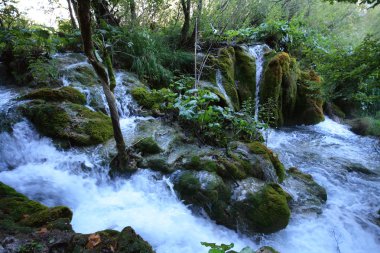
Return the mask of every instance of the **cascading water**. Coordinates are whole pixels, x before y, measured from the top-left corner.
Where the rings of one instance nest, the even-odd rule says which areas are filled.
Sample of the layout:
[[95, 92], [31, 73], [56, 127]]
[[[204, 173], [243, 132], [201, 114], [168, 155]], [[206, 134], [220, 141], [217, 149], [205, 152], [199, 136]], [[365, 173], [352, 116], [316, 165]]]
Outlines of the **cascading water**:
[[[72, 224], [75, 231], [82, 233], [90, 233], [108, 228], [120, 230], [127, 226], [131, 226], [160, 253], [182, 252], [186, 253], [201, 252], [208, 252], [207, 248], [201, 245], [202, 241], [220, 243], [234, 242], [238, 250], [246, 246], [257, 247], [254, 243], [232, 231], [217, 225], [208, 219], [195, 216], [176, 196], [168, 179], [155, 172], [147, 170], [142, 170], [136, 173], [128, 180], [111, 181], [108, 177], [108, 166], [103, 165], [107, 155], [107, 144], [86, 148], [72, 148], [66, 151], [57, 149], [50, 138], [41, 137], [28, 121], [24, 120], [14, 125], [11, 133], [0, 131], [0, 181], [13, 187], [20, 192], [35, 200], [39, 201], [49, 206], [66, 205], [73, 210], [73, 217]], [[126, 93], [127, 88], [122, 84], [126, 73], [116, 73], [117, 86], [115, 92], [121, 117], [120, 124], [127, 143], [131, 143], [137, 138], [135, 130], [138, 121], [150, 119], [141, 117], [132, 116], [134, 106], [131, 98]], [[0, 87], [0, 112], [7, 109], [13, 98], [17, 97], [18, 92], [14, 89]]]
[[223, 77], [220, 69], [217, 69], [216, 72], [216, 81], [219, 91], [222, 93], [226, 100], [227, 104], [230, 109], [234, 109], [232, 102], [230, 98], [226, 92], [226, 91], [223, 85]]
[[264, 61], [264, 53], [270, 48], [265, 44], [259, 44], [261, 45], [250, 46], [248, 50], [250, 54], [251, 55], [255, 58], [256, 62], [256, 79], [255, 100], [255, 112], [254, 116], [255, 120], [258, 120], [259, 106], [259, 101], [260, 83], [262, 78]]
[[[373, 222], [380, 207], [380, 155], [379, 150], [380, 142], [374, 139], [355, 135], [344, 126], [327, 118], [324, 122], [314, 126], [307, 126], [277, 130], [271, 133], [268, 145], [279, 154], [281, 160], [288, 167], [297, 167], [301, 170], [312, 175], [317, 182], [326, 188], [328, 199], [321, 215], [293, 212], [290, 224], [286, 229], [266, 238], [267, 243], [279, 249], [284, 253], [299, 252], [317, 253], [324, 252], [338, 253], [361, 252], [379, 252], [380, 246], [380, 227]], [[286, 189], [297, 198], [297, 188]]]
[[[284, 253], [325, 253], [377, 252], [380, 247], [380, 228], [370, 221], [371, 214], [375, 215], [379, 208], [380, 198], [380, 166], [379, 141], [353, 134], [343, 126], [328, 119], [315, 126], [299, 127], [273, 131], [269, 138], [269, 146], [277, 152], [287, 167], [295, 166], [305, 172], [312, 174], [315, 180], [327, 189], [328, 200], [320, 215], [293, 210], [291, 221], [286, 229], [272, 235], [259, 237], [259, 245], [207, 219], [195, 216], [189, 210], [175, 195], [169, 180], [157, 173], [142, 169], [127, 180], [110, 181], [107, 175], [109, 168], [103, 164], [107, 153], [107, 144], [89, 148], [72, 148], [66, 151], [57, 149], [51, 139], [40, 136], [28, 122], [24, 120], [14, 125], [12, 133], [0, 131], [0, 180], [31, 198], [49, 206], [62, 205], [70, 206], [74, 213], [72, 224], [76, 232], [89, 233], [108, 228], [120, 230], [124, 227], [130, 225], [152, 245], [158, 253], [180, 252], [189, 253], [207, 252], [206, 248], [200, 245], [201, 241], [220, 243], [234, 242], [238, 251], [246, 245], [257, 248], [261, 245], [272, 245]], [[134, 107], [132, 99], [127, 93], [127, 73], [117, 72], [116, 79], [118, 84], [115, 92], [121, 117], [121, 126], [127, 143], [131, 143], [138, 137], [135, 130], [138, 122], [147, 118], [133, 116]], [[17, 102], [11, 100], [19, 95], [16, 89], [0, 86], [0, 112], [6, 111]], [[359, 164], [367, 168], [367, 174], [347, 169]], [[296, 198], [298, 189], [292, 185], [282, 186]], [[89, 92], [88, 99], [92, 98], [94, 92]]]

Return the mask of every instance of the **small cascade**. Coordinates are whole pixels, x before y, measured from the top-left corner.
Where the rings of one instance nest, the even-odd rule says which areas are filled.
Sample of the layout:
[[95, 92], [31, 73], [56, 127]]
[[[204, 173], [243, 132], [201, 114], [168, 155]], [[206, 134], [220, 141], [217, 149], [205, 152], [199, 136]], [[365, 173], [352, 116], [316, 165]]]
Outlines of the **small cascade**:
[[221, 72], [220, 69], [217, 69], [216, 72], [216, 83], [218, 87], [218, 90], [222, 93], [226, 100], [227, 104], [230, 109], [234, 109], [232, 102], [230, 98], [226, 92], [226, 91], [223, 85], [223, 77]]
[[264, 61], [264, 56], [265, 52], [270, 48], [265, 44], [259, 44], [261, 45], [257, 45], [249, 47], [249, 52], [256, 60], [256, 79], [255, 100], [255, 114], [254, 116], [255, 120], [258, 120], [259, 107], [259, 103], [260, 83], [262, 78]]

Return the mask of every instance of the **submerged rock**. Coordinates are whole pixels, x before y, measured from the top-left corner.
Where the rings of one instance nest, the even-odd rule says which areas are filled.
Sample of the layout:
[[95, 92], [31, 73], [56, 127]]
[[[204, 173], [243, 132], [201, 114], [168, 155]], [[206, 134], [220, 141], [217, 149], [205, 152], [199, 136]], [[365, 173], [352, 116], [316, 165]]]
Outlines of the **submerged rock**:
[[[310, 212], [322, 213], [323, 204], [325, 204], [327, 200], [327, 193], [325, 189], [314, 181], [312, 176], [308, 174], [302, 172], [296, 168], [290, 168], [287, 172], [288, 175], [283, 184], [288, 189], [292, 197], [292, 205], [296, 207], [299, 211], [304, 212]], [[294, 188], [294, 191], [290, 190]]]
[[38, 131], [44, 135], [62, 140], [69, 141], [70, 144], [80, 146], [93, 145], [101, 143], [109, 139], [113, 136], [113, 131], [111, 121], [109, 117], [102, 113], [92, 111], [84, 106], [67, 102], [59, 103], [46, 102], [39, 100], [37, 100], [26, 104], [21, 107], [23, 113], [36, 127]]

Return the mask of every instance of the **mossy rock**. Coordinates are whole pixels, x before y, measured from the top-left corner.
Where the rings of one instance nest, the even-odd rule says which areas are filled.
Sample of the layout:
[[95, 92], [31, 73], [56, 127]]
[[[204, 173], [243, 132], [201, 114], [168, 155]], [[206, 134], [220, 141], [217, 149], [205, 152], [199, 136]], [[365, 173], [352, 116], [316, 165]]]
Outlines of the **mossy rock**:
[[[288, 170], [289, 177], [290, 176], [297, 180], [305, 185], [304, 186], [303, 188], [308, 192], [310, 201], [314, 204], [320, 205], [326, 203], [327, 199], [327, 193], [325, 189], [314, 181], [313, 177], [309, 174], [301, 172], [301, 171], [296, 168], [293, 167]], [[300, 191], [304, 189], [299, 189], [299, 191]]]
[[[235, 158], [235, 162], [241, 160], [244, 156], [246, 163], [240, 162], [240, 168], [245, 168], [247, 175], [251, 176], [267, 181], [274, 177], [277, 177], [277, 180], [273, 179], [272, 181], [282, 183], [285, 177], [285, 168], [278, 158], [276, 154], [262, 143], [257, 141], [249, 143], [234, 142], [230, 143], [230, 147], [232, 151], [237, 155], [234, 155], [241, 158]], [[270, 166], [269, 168], [265, 161], [269, 162]], [[275, 173], [275, 175], [273, 176], [270, 175]], [[274, 170], [274, 172], [270, 171]]]
[[366, 136], [370, 135], [380, 137], [380, 120], [370, 117], [361, 117], [363, 118], [358, 118], [346, 121], [351, 126], [350, 130], [357, 134]]
[[22, 223], [23, 224], [29, 227], [40, 227], [49, 223], [55, 221], [59, 219], [67, 219], [71, 221], [72, 217], [72, 211], [68, 208], [64, 206], [58, 206], [56, 207], [50, 208], [34, 213], [23, 220]]
[[92, 67], [93, 66], [87, 65], [79, 65], [74, 68], [66, 69], [64, 69], [62, 75], [63, 75], [67, 78], [69, 82], [78, 85], [89, 86], [93, 86], [97, 85], [101, 83], [95, 72]]
[[113, 130], [110, 118], [104, 114], [99, 112], [95, 112], [90, 110], [84, 106], [67, 102], [59, 104], [55, 103], [40, 101], [36, 100], [21, 107], [23, 113], [36, 127], [39, 132], [50, 137], [68, 141], [73, 145], [83, 146], [99, 144], [109, 139], [113, 136]]
[[281, 253], [279, 252], [273, 248], [269, 246], [264, 246], [262, 247], [255, 252], [258, 253]]
[[231, 196], [231, 192], [224, 182], [222, 178], [217, 175], [216, 173], [203, 171], [178, 171], [171, 176], [172, 180], [174, 184], [174, 188], [177, 192], [182, 200], [184, 200], [186, 204], [191, 204], [194, 210], [201, 212], [199, 208], [204, 210], [210, 217], [218, 223], [232, 228], [234, 220], [228, 213], [228, 204]]
[[133, 147], [144, 155], [148, 155], [157, 154], [161, 152], [162, 152], [162, 150], [157, 143], [152, 137], [146, 137], [148, 138], [144, 138], [136, 142]]
[[47, 209], [47, 207], [37, 202], [30, 200], [24, 195], [18, 192], [12, 188], [0, 182], [0, 205], [1, 217], [12, 220], [12, 221], [17, 222], [27, 216], [37, 212], [42, 211]]
[[136, 87], [131, 90], [131, 94], [138, 104], [144, 108], [150, 110], [155, 110], [160, 109], [160, 105], [165, 101], [165, 99], [159, 92], [155, 91], [151, 91], [144, 87]]
[[47, 101], [56, 102], [61, 102], [66, 101], [74, 103], [83, 105], [86, 103], [86, 99], [84, 95], [76, 89], [71, 87], [62, 87], [60, 88], [55, 89], [47, 88], [42, 88], [31, 92], [21, 97], [21, 99], [25, 100], [28, 99], [39, 99]]
[[235, 110], [239, 110], [240, 108], [240, 103], [238, 94], [235, 83], [235, 61], [236, 63], [235, 55], [235, 51], [233, 47], [227, 47], [219, 49], [218, 56], [217, 60], [216, 58], [217, 66], [221, 72], [223, 77], [223, 81], [222, 82], [225, 90], [231, 101], [233, 105]]
[[146, 163], [146, 167], [155, 171], [159, 171], [164, 173], [168, 173], [172, 172], [172, 170], [169, 164], [168, 164], [166, 159], [160, 158], [150, 158], [152, 159], [148, 159]]
[[277, 184], [266, 184], [261, 190], [256, 193], [248, 193], [246, 199], [235, 202], [233, 208], [234, 216], [238, 219], [241, 226], [245, 227], [246, 230], [250, 232], [269, 233], [273, 233], [285, 228], [288, 225], [290, 217], [290, 209], [287, 202], [290, 201], [290, 196]]
[[151, 246], [140, 236], [130, 227], [125, 227], [121, 232], [118, 237], [117, 242], [117, 248], [116, 252], [119, 253], [152, 253], [154, 252]]
[[304, 124], [309, 125], [316, 124], [324, 120], [323, 105], [323, 101], [321, 98], [321, 80], [319, 76], [313, 71], [305, 71], [300, 74], [298, 81], [297, 99], [294, 111], [293, 123], [298, 124]]
[[199, 171], [202, 170], [210, 172], [216, 172], [218, 169], [219, 165], [217, 161], [212, 160], [209, 158], [197, 156], [193, 156], [191, 157], [181, 166], [189, 170], [195, 170]]
[[236, 60], [235, 69], [235, 78], [237, 82], [237, 89], [241, 103], [244, 101], [255, 98], [256, 84], [256, 65], [255, 60], [244, 48], [240, 47], [235, 47], [235, 56]]

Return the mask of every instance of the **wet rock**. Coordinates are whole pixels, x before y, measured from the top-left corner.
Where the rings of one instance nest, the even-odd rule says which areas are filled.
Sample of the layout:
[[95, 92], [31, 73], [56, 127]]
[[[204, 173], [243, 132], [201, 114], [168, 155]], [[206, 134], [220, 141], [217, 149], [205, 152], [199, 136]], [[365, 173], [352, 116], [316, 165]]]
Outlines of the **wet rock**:
[[278, 251], [273, 248], [269, 246], [264, 246], [262, 247], [255, 252], [257, 253], [279, 253]]
[[361, 164], [357, 163], [350, 163], [352, 164], [348, 164], [344, 165], [344, 168], [349, 172], [354, 172], [363, 174], [368, 175], [378, 175], [373, 171], [372, 171]]
[[12, 188], [0, 182], [0, 252], [11, 253], [29, 252], [48, 253], [82, 252], [103, 253], [153, 253], [153, 248], [130, 227], [126, 227], [120, 232], [112, 230], [106, 230], [84, 235], [76, 233], [72, 230], [70, 224], [72, 213], [67, 207], [58, 207], [48, 208], [34, 201], [30, 200], [25, 196], [17, 192]]
[[134, 147], [137, 151], [142, 153], [142, 155], [146, 155], [157, 154], [161, 152], [162, 151], [158, 144], [156, 142], [152, 137], [146, 137], [148, 138], [144, 138], [138, 141], [134, 144]]
[[21, 106], [21, 111], [35, 126], [40, 133], [50, 137], [68, 141], [73, 145], [83, 146], [99, 144], [109, 139], [114, 135], [110, 118], [102, 113], [98, 112], [93, 112], [84, 106], [67, 102], [59, 103], [45, 102], [40, 100], [36, 100]]
[[325, 189], [314, 181], [311, 175], [302, 172], [296, 168], [291, 168], [287, 171], [288, 175], [283, 184], [289, 191], [292, 196], [292, 205], [298, 210], [302, 212], [311, 212], [322, 213], [323, 204], [325, 204], [327, 200], [327, 193]]
[[84, 95], [76, 89], [71, 87], [62, 87], [60, 88], [54, 89], [48, 88], [44, 88], [38, 89], [27, 94], [21, 97], [20, 99], [24, 100], [31, 99], [29, 100], [37, 99], [41, 99], [45, 101], [57, 102], [61, 102], [65, 101], [83, 105], [86, 103], [86, 99]]
[[245, 197], [241, 196], [233, 201], [232, 206], [232, 214], [236, 219], [237, 228], [241, 231], [245, 231], [249, 233], [255, 232], [264, 233], [273, 233], [285, 228], [288, 225], [290, 217], [290, 209], [288, 203], [292, 197], [287, 193], [277, 184], [273, 184], [268, 184], [261, 187], [259, 185], [246, 192]]

